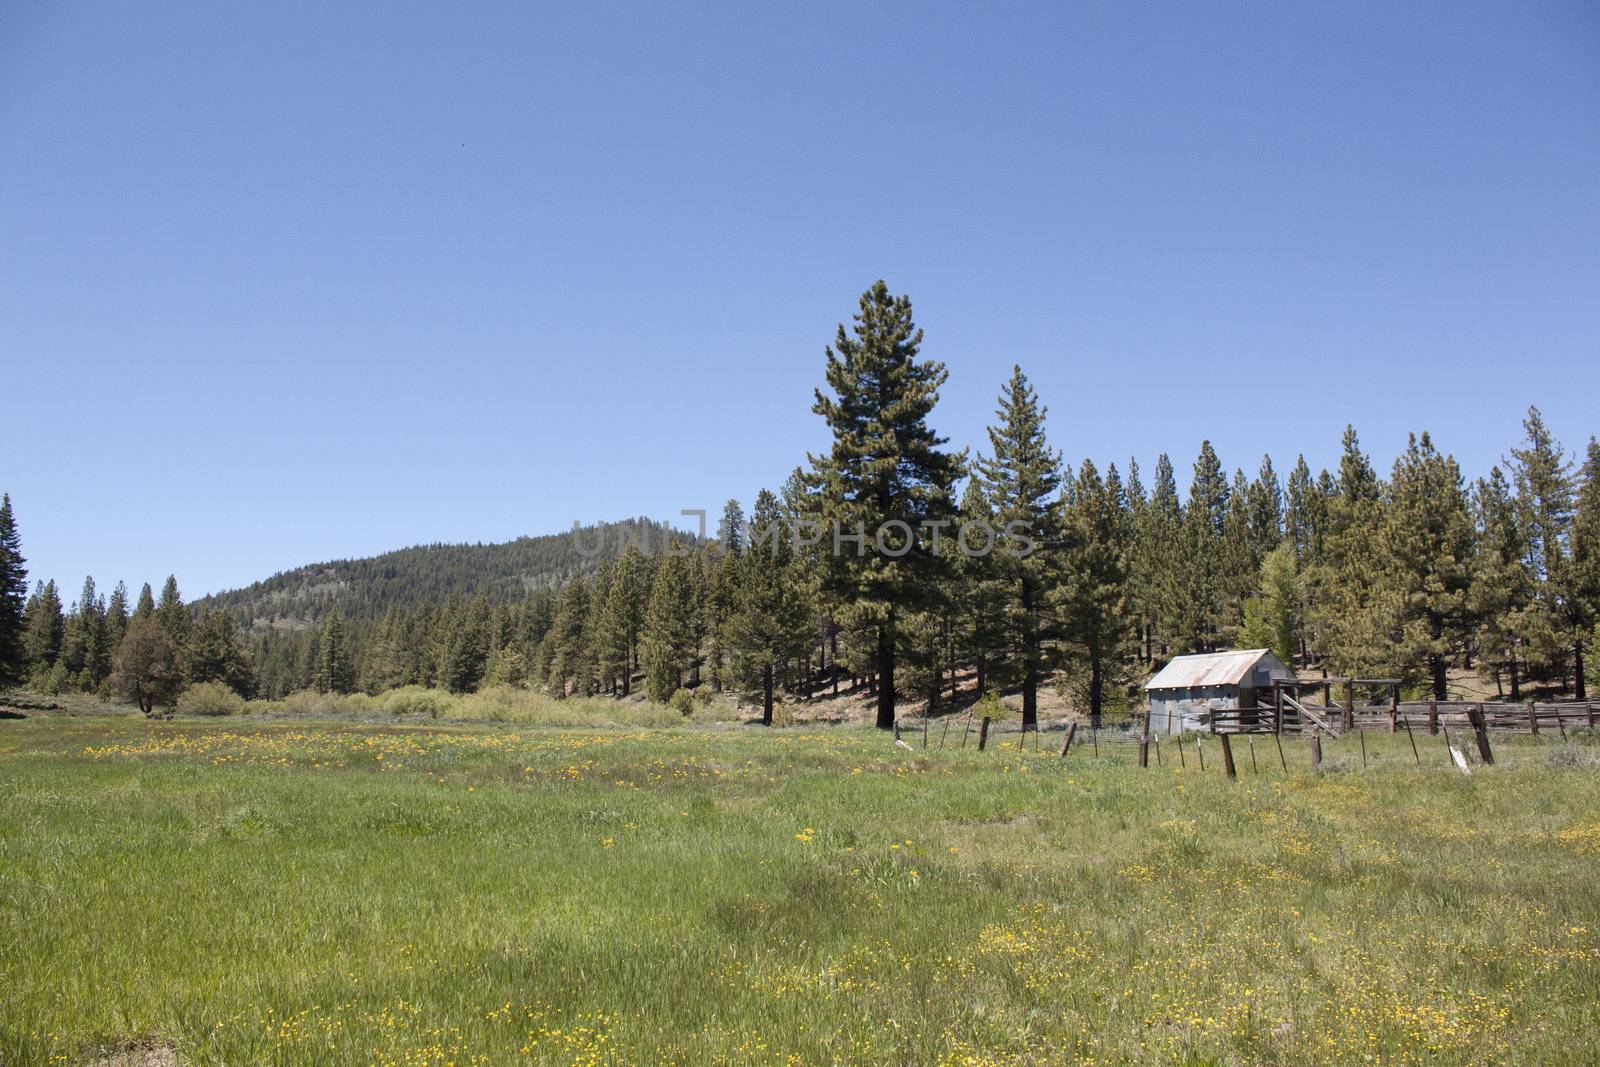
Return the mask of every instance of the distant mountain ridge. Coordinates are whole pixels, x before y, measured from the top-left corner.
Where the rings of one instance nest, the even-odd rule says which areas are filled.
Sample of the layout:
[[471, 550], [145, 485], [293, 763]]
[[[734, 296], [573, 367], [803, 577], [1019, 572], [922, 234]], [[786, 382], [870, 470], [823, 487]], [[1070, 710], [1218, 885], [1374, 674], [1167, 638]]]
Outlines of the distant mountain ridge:
[[557, 587], [575, 575], [592, 573], [603, 560], [615, 558], [631, 539], [646, 551], [654, 551], [674, 536], [689, 542], [694, 536], [643, 517], [495, 544], [434, 544], [413, 546], [366, 558], [329, 561], [291, 569], [240, 589], [209, 595], [193, 603], [198, 611], [221, 609], [234, 613], [245, 626], [295, 626], [315, 623], [336, 606], [347, 619], [380, 619], [392, 606], [412, 610], [426, 604], [441, 605], [453, 596], [469, 600], [481, 594], [492, 601], [516, 601], [536, 589]]

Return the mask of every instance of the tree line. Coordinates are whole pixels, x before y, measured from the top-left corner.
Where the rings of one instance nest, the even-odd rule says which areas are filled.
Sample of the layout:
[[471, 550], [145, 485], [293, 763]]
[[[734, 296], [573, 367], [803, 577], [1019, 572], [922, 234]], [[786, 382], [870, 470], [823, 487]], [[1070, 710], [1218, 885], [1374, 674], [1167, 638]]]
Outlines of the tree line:
[[[69, 610], [50, 581], [28, 592], [8, 498], [3, 511], [4, 682], [161, 702], [186, 683], [221, 682], [247, 697], [434, 686], [462, 693], [489, 685], [540, 686], [556, 696], [629, 695], [638, 685], [658, 701], [682, 691], [755, 690], [768, 723], [780, 697], [862, 687], [875, 696], [877, 725], [893, 725], [899, 700], [913, 695], [933, 707], [968, 688], [1018, 690], [1025, 727], [1036, 724], [1040, 687], [1056, 685], [1092, 716], [1129, 704], [1145, 671], [1174, 654], [1242, 646], [1271, 648], [1288, 664], [1345, 675], [1396, 678], [1443, 699], [1452, 668], [1474, 669], [1513, 701], [1531, 692], [1566, 692], [1584, 700], [1600, 600], [1600, 446], [1591, 438], [1580, 466], [1553, 437], [1535, 408], [1505, 462], [1469, 484], [1455, 460], [1422, 431], [1382, 475], [1348, 427], [1337, 469], [1313, 473], [1301, 455], [1283, 478], [1267, 456], [1252, 475], [1226, 469], [1208, 441], [1202, 441], [1184, 493], [1166, 454], [1147, 477], [1138, 464], [1066, 463], [1047, 437], [1047, 412], [1020, 367], [1001, 388], [986, 448], [974, 456], [952, 450], [931, 424], [947, 369], [923, 356], [910, 302], [878, 282], [862, 296], [852, 324], [838, 327], [813, 408], [830, 429], [830, 446], [744, 508], [729, 500], [714, 539], [682, 535], [666, 550], [642, 551], [635, 542], [561, 584], [497, 598], [484, 592], [350, 617], [335, 603], [312, 625], [249, 618], [216, 602], [186, 607], [171, 577], [157, 599], [147, 585], [131, 608], [123, 585], [103, 598], [89, 579]], [[1031, 552], [967, 551], [966, 529], [1025, 530]], [[827, 538], [765, 536], [809, 524], [835, 532]]]

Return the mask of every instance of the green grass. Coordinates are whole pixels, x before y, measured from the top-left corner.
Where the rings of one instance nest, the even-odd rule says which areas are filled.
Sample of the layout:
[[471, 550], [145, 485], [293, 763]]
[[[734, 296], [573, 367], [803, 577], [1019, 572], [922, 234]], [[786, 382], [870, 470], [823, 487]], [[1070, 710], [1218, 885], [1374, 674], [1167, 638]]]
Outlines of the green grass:
[[1056, 756], [1020, 750], [905, 752], [872, 731], [716, 728], [610, 731], [283, 721], [39, 717], [0, 723], [0, 1063], [82, 1063], [98, 1050], [138, 1041], [174, 1047], [186, 1063], [951, 1064], [1089, 1062], [1589, 1062], [1600, 1014], [1600, 783], [1593, 748], [1526, 739], [1498, 743], [1499, 765], [1465, 777], [1446, 766], [1442, 739], [1420, 737], [1425, 765], [1415, 769], [1405, 737], [1370, 736], [1368, 770], [1353, 739], [1329, 745], [1327, 774], [1313, 777], [1297, 740], [1285, 775], [1269, 738], [1238, 781], [1226, 781], [1212, 740], [1204, 774], [1165, 745], [1161, 768], [1134, 769], [1126, 744]]

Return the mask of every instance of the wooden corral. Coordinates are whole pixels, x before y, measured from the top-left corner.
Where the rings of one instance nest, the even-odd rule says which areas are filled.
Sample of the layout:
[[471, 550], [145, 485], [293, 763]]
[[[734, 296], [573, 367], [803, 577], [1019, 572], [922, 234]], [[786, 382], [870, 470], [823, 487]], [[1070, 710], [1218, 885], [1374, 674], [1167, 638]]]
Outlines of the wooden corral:
[[1399, 679], [1327, 678], [1275, 681], [1254, 705], [1214, 709], [1204, 717], [1203, 729], [1212, 733], [1308, 732], [1337, 735], [1359, 730], [1384, 730], [1392, 732], [1410, 728], [1436, 735], [1441, 729], [1484, 730], [1535, 734], [1543, 732], [1563, 734], [1568, 726], [1594, 728], [1600, 721], [1600, 702], [1526, 703], [1464, 701], [1401, 701]]

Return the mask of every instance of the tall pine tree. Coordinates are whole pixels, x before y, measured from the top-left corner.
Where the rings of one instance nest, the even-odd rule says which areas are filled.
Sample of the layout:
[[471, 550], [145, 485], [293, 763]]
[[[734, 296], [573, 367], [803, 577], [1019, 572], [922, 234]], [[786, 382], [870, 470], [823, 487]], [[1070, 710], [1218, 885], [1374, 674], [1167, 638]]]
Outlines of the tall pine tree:
[[1054, 594], [1063, 620], [1063, 639], [1075, 666], [1068, 676], [1068, 685], [1077, 687], [1076, 701], [1089, 712], [1092, 724], [1098, 726], [1109, 699], [1126, 700], [1132, 663], [1134, 630], [1127, 575], [1127, 525], [1115, 483], [1101, 478], [1095, 465], [1086, 459], [1081, 466], [1066, 502], [1065, 517], [1064, 582]]
[[28, 675], [28, 659], [24, 639], [24, 616], [28, 597], [27, 574], [18, 531], [9, 494], [0, 496], [0, 690], [20, 684]]
[[[758, 548], [752, 548], [737, 557], [739, 582], [729, 629], [742, 676], [757, 683], [761, 692], [763, 725], [772, 725], [776, 673], [784, 662], [805, 655], [811, 636], [810, 610], [796, 571], [797, 563], [790, 538], [777, 537]], [[756, 499], [753, 519], [758, 529], [783, 519], [780, 503], [774, 494], [763, 489]]]
[[1397, 667], [1403, 676], [1415, 665], [1423, 666], [1435, 700], [1447, 699], [1447, 669], [1464, 648], [1471, 632], [1470, 591], [1472, 570], [1473, 524], [1461, 474], [1454, 458], [1438, 452], [1426, 431], [1419, 437], [1411, 435], [1406, 452], [1397, 460], [1389, 487], [1381, 538], [1388, 565], [1381, 581], [1391, 584], [1398, 611]]
[[1028, 540], [1003, 540], [995, 548], [997, 572], [1009, 587], [1012, 599], [1004, 616], [1014, 624], [1010, 642], [1022, 689], [1023, 730], [1036, 728], [1039, 683], [1051, 668], [1048, 659], [1056, 632], [1055, 618], [1046, 596], [1061, 539], [1061, 519], [1057, 497], [1061, 484], [1061, 457], [1047, 443], [1044, 422], [1047, 413], [1018, 365], [999, 396], [995, 424], [987, 428], [991, 454], [977, 460], [978, 475], [1000, 531], [1020, 531]]
[[[952, 486], [961, 469], [961, 457], [944, 450], [945, 439], [936, 435], [927, 422], [948, 372], [940, 362], [918, 358], [924, 334], [914, 323], [909, 298], [893, 296], [881, 279], [862, 295], [852, 331], [840, 326], [833, 346], [827, 350], [826, 378], [831, 396], [818, 389], [813, 410], [825, 419], [834, 438], [828, 455], [811, 457], [832, 545], [826, 556], [829, 589], [850, 624], [874, 630], [877, 685], [877, 727], [891, 729], [895, 719], [895, 668], [899, 619], [937, 596], [937, 578], [947, 567], [944, 559], [918, 531], [925, 521], [946, 521], [953, 515]], [[887, 552], [874, 543], [881, 533]]]

